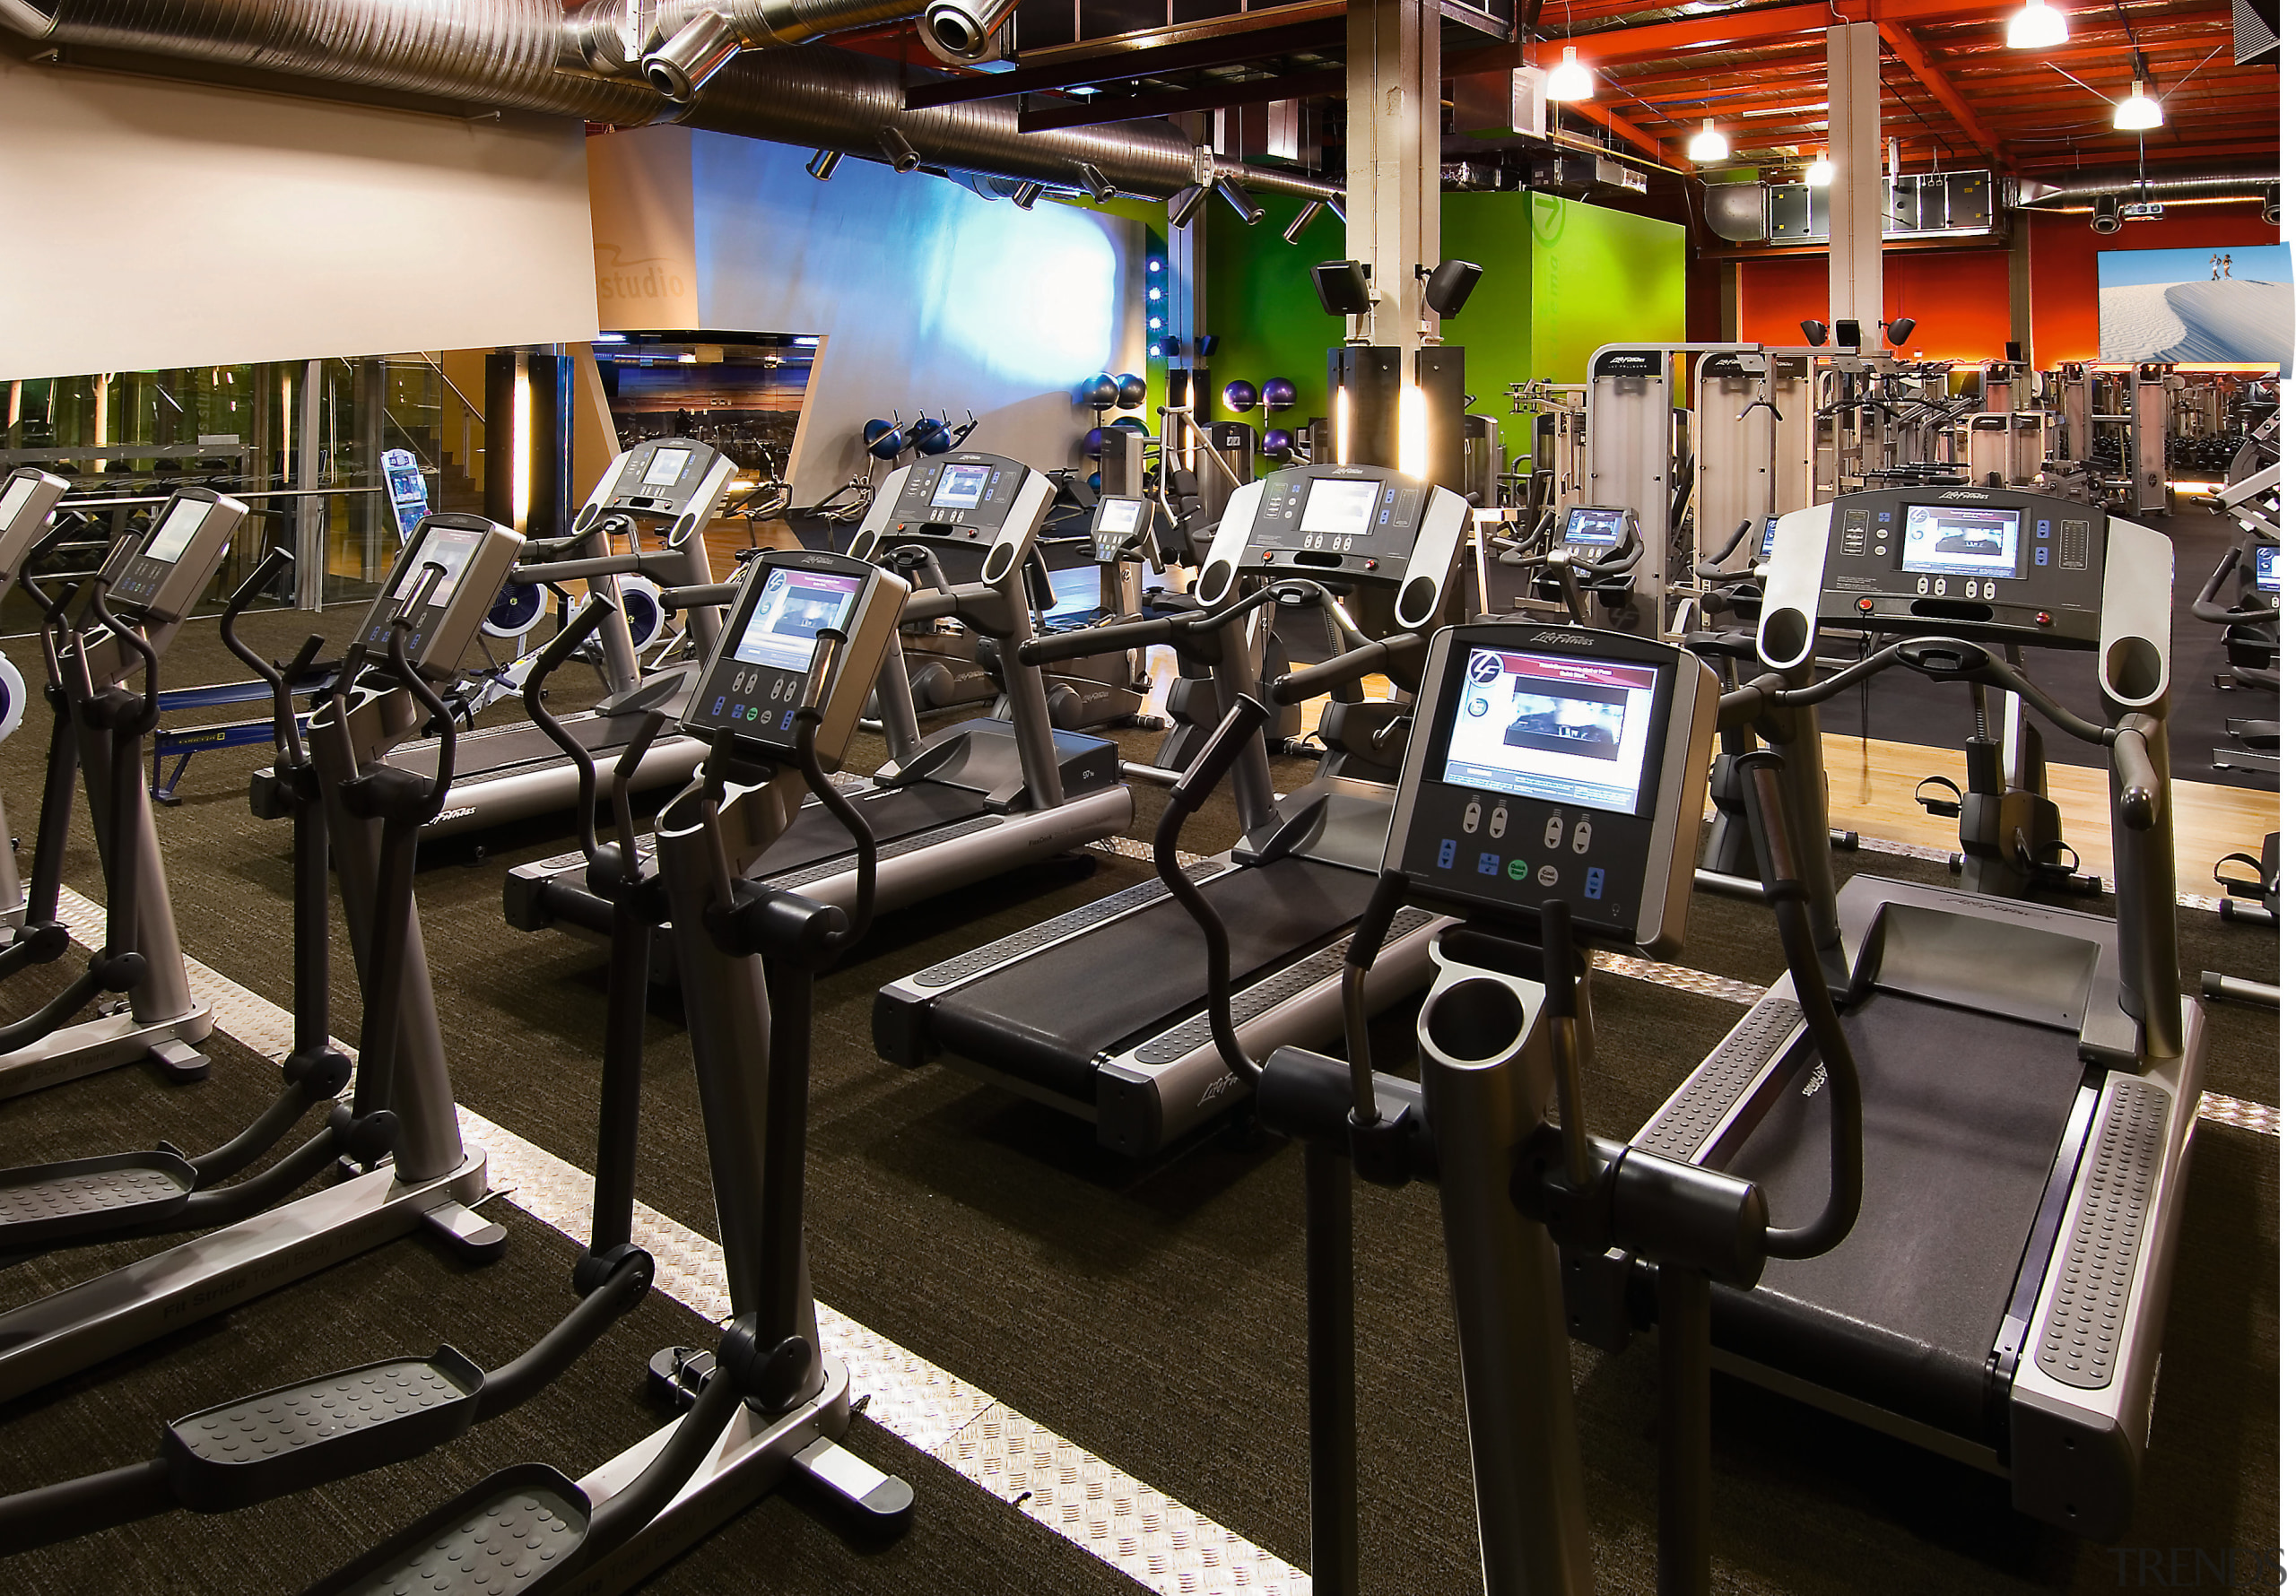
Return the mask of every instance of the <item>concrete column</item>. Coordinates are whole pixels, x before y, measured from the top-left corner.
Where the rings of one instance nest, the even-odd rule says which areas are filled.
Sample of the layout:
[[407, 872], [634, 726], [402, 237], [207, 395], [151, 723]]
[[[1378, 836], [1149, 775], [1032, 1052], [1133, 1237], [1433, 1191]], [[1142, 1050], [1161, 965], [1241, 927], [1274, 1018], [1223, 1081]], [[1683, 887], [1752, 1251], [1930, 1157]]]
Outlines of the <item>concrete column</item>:
[[1350, 257], [1370, 265], [1375, 299], [1368, 329], [1371, 344], [1416, 351], [1426, 338], [1415, 267], [1439, 261], [1439, 8], [1435, 0], [1347, 0], [1347, 247]]
[[2022, 210], [2010, 211], [2009, 308], [2010, 339], [2019, 346], [2022, 359], [2038, 373], [2032, 328], [2032, 280], [2029, 213]]
[[1877, 325], [1883, 316], [1882, 239], [1889, 197], [1883, 164], [1879, 65], [1880, 39], [1876, 24], [1862, 22], [1827, 29], [1828, 142], [1836, 173], [1829, 198], [1831, 218], [1828, 249], [1830, 317], [1834, 320], [1855, 319], [1862, 349], [1880, 344]]

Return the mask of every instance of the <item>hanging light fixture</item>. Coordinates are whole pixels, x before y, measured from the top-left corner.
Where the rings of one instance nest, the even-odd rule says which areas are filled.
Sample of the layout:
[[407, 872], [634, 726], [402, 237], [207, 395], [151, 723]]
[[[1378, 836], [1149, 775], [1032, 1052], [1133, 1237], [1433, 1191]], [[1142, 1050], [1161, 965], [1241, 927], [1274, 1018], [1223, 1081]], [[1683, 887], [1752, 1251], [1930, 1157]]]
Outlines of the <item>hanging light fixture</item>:
[[1723, 160], [1730, 155], [1730, 145], [1726, 136], [1717, 129], [1712, 117], [1704, 118], [1702, 130], [1689, 141], [1688, 154], [1693, 161], [1712, 162]]
[[2113, 126], [2122, 131], [2144, 131], [2160, 128], [2165, 117], [2160, 102], [2148, 94], [2143, 78], [2133, 81], [2130, 97], [2116, 104]]
[[2066, 44], [2069, 36], [2068, 23], [2063, 13], [2054, 9], [2044, 0], [2027, 0], [2022, 9], [2013, 14], [2007, 25], [2006, 40], [2008, 48], [2019, 49], [2044, 48]]
[[1578, 61], [1575, 47], [1566, 46], [1563, 49], [1561, 61], [1548, 74], [1546, 91], [1549, 101], [1566, 102], [1583, 100], [1590, 98], [1596, 92], [1594, 78], [1588, 68]]
[[1813, 160], [1805, 171], [1805, 183], [1813, 187], [1828, 187], [1835, 177], [1835, 169], [1825, 149], [1821, 148]]

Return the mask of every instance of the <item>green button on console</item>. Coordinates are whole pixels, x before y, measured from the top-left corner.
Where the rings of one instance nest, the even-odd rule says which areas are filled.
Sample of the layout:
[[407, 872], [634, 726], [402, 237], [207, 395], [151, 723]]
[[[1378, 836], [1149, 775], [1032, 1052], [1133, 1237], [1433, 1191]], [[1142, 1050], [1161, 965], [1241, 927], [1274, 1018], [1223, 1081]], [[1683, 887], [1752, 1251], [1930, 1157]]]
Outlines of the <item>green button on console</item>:
[[1524, 880], [1528, 876], [1529, 867], [1526, 861], [1519, 859], [1509, 861], [1507, 868], [1509, 878], [1517, 881]]

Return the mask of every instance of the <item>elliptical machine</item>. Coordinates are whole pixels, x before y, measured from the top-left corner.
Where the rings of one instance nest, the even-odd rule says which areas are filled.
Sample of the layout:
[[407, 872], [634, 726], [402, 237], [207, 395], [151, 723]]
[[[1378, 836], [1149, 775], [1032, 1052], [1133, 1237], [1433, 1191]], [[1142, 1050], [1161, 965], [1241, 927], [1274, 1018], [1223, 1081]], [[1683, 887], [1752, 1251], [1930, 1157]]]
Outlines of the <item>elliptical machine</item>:
[[[709, 741], [708, 763], [663, 811], [656, 833], [659, 875], [648, 882], [620, 801], [615, 849], [585, 839], [593, 878], [618, 904], [618, 949], [644, 946], [659, 892], [672, 917], [734, 1312], [714, 1353], [674, 1348], [654, 1359], [656, 1373], [690, 1406], [683, 1417], [576, 1482], [544, 1464], [522, 1464], [500, 1472], [310, 1590], [317, 1593], [396, 1589], [404, 1580], [437, 1592], [619, 1591], [637, 1583], [798, 1470], [877, 1532], [900, 1531], [914, 1505], [911, 1489], [837, 1445], [850, 1418], [849, 1375], [820, 1344], [802, 1229], [813, 978], [865, 932], [873, 906], [877, 846], [868, 825], [831, 780], [893, 639], [908, 588], [869, 561], [798, 550], [760, 553], [735, 588], [689, 589], [676, 602], [731, 602], [728, 622], [680, 717], [683, 733]], [[851, 833], [861, 857], [853, 915], [749, 880], [745, 868], [788, 827], [808, 791]], [[634, 1097], [634, 1028], [643, 1023], [643, 960], [635, 976], [617, 971], [615, 1035], [631, 1027], [631, 1071], [619, 1087]], [[802, 573], [806, 603], [783, 603]]]
[[[1209, 752], [1179, 782], [1156, 837], [1156, 868], [1205, 934], [1213, 1030], [1229, 1067], [1253, 1083], [1261, 1120], [1303, 1142], [1308, 1183], [1312, 1572], [1319, 1592], [1353, 1596], [1357, 1586], [1352, 1181], [1438, 1184], [1463, 1366], [1485, 1590], [1504, 1596], [1587, 1596], [1595, 1588], [1571, 1401], [1567, 1324], [1601, 1323], [1611, 1344], [1656, 1320], [1664, 1359], [1658, 1591], [1696, 1596], [1709, 1588], [1709, 1310], [1712, 1283], [1751, 1286], [1771, 1257], [1811, 1258], [1833, 1247], [1854, 1226], [1863, 1193], [1857, 1065], [1834, 1014], [1772, 753], [1747, 755], [1744, 781], [1763, 819], [1756, 841], [1794, 981], [1833, 1082], [1832, 1175], [1817, 1217], [1792, 1227], [1774, 1226], [1759, 1184], [1587, 1133], [1582, 1083], [1594, 1040], [1586, 941], [1623, 943], [1664, 956], [1681, 944], [1702, 795], [1694, 753], [1708, 747], [1718, 718], [1716, 678], [1686, 651], [1634, 637], [1500, 621], [1444, 629], [1434, 638], [1378, 889], [1346, 957], [1347, 1062], [1286, 1046], [1260, 1064], [1244, 1055], [1229, 1015], [1226, 927], [1178, 863], [1178, 829], [1265, 712], [1243, 698]], [[1454, 915], [1433, 946], [1436, 980], [1418, 1015], [1419, 1080], [1374, 1071], [1363, 985], [1385, 925], [1407, 904]], [[1580, 752], [1509, 738], [1505, 704], [1529, 696], [1564, 706], [1559, 719], [1606, 729]], [[1474, 818], [1500, 799], [1573, 805], [1587, 823], [1568, 843], [1527, 827], [1496, 839]]]

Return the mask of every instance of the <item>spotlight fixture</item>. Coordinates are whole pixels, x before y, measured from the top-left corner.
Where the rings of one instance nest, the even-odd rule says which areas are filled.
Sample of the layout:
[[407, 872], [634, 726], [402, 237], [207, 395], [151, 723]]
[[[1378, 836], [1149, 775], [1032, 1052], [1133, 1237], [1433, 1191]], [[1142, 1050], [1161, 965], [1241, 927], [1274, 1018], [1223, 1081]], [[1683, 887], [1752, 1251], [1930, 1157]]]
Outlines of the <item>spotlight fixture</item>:
[[1823, 322], [1813, 318], [1802, 320], [1800, 328], [1807, 342], [1812, 347], [1822, 347], [1827, 342], [1827, 330]]
[[1900, 317], [1888, 323], [1884, 331], [1887, 342], [1893, 346], [1900, 347], [1908, 342], [1916, 329], [1916, 321], [1913, 317]]
[[1713, 117], [1704, 118], [1702, 129], [1689, 141], [1687, 153], [1693, 161], [1710, 163], [1726, 160], [1730, 153], [1730, 145], [1727, 137], [1716, 128]]
[[1590, 99], [1596, 91], [1594, 78], [1588, 68], [1578, 61], [1575, 47], [1566, 46], [1563, 49], [1561, 61], [1549, 72], [1546, 86], [1546, 98], [1552, 102], [1568, 102]]
[[1248, 226], [1257, 225], [1265, 215], [1265, 209], [1231, 177], [1222, 175], [1215, 179], [1214, 186], [1222, 198], [1226, 200]]
[[1286, 243], [1295, 245], [1323, 207], [1321, 199], [1311, 199], [1283, 230], [1283, 236]]
[[832, 177], [844, 158], [842, 152], [830, 149], [816, 150], [806, 164], [807, 173], [815, 179], [825, 182]]
[[880, 131], [877, 142], [887, 160], [897, 172], [906, 174], [915, 171], [921, 165], [922, 156], [897, 129], [888, 126]]
[[2007, 25], [2006, 42], [2008, 48], [2017, 49], [2044, 48], [2066, 44], [2069, 36], [2068, 23], [2063, 13], [2055, 10], [2044, 0], [2027, 0], [2022, 9], [2013, 14]]
[[1118, 192], [1114, 184], [1093, 164], [1083, 161], [1074, 162], [1076, 173], [1086, 192], [1090, 194], [1095, 203], [1103, 204], [1115, 197]]
[[2262, 204], [2262, 220], [2268, 225], [2277, 225], [2281, 219], [2281, 191], [2279, 183], [2275, 181], [2266, 185]]
[[641, 61], [641, 74], [658, 94], [678, 105], [691, 102], [702, 86], [742, 50], [742, 39], [731, 22], [717, 11], [705, 7]]
[[1030, 211], [1044, 191], [1044, 184], [1034, 181], [1022, 181], [1011, 197], [1013, 204], [1020, 209]]
[[1458, 314], [1482, 276], [1483, 268], [1476, 263], [1448, 258], [1432, 269], [1420, 268], [1420, 273], [1424, 280], [1423, 299], [1428, 309], [1439, 318], [1449, 319]]
[[2116, 105], [2113, 121], [2116, 129], [2126, 131], [2146, 131], [2159, 128], [2163, 125], [2164, 115], [2160, 102], [2147, 92], [2144, 80], [2139, 77], [2133, 81], [2130, 97]]
[[1835, 175], [1835, 169], [1826, 151], [1821, 147], [1816, 157], [1805, 171], [1805, 183], [1811, 187], [1824, 187], [1831, 186]]
[[1171, 224], [1175, 230], [1185, 229], [1197, 221], [1213, 192], [1209, 186], [1200, 186], [1188, 190], [1170, 214]]
[[2124, 224], [2116, 195], [2099, 195], [2095, 202], [2091, 222], [2092, 230], [2101, 235], [2109, 236], [2118, 232]]

